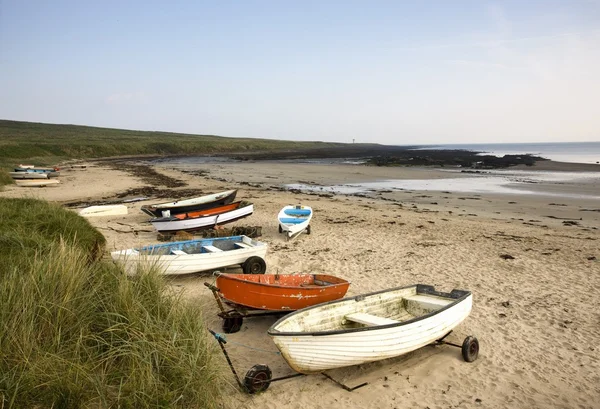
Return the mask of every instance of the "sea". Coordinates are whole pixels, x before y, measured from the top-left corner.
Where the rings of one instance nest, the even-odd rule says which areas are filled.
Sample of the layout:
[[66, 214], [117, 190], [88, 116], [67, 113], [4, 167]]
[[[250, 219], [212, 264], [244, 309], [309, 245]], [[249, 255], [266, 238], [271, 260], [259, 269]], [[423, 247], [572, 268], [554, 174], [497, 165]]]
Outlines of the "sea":
[[483, 144], [457, 144], [423, 145], [416, 149], [444, 149], [453, 150], [457, 149], [481, 152], [481, 154], [493, 155], [501, 157], [507, 154], [513, 155], [518, 154], [529, 154], [545, 158], [554, 161], [576, 163], [600, 163], [600, 142], [571, 142], [547, 143], [505, 143]]
[[[599, 171], [575, 172], [560, 172], [498, 169], [465, 176], [461, 169], [443, 169], [448, 174], [448, 178], [424, 179], [390, 179], [340, 185], [322, 186], [299, 184], [287, 184], [286, 188], [310, 191], [325, 191], [341, 194], [352, 194], [388, 190], [447, 191], [470, 193], [506, 193], [518, 195], [529, 195], [527, 194], [585, 198], [600, 201], [600, 166]], [[421, 145], [414, 149], [461, 149], [480, 152], [483, 154], [501, 156], [508, 154], [530, 154], [555, 161], [591, 164], [600, 163], [600, 142], [568, 142], [564, 143], [459, 144]], [[547, 183], [554, 184], [573, 183], [582, 182], [598, 188], [597, 192], [580, 194], [545, 191], [541, 189], [526, 189], [530, 185]], [[216, 162], [236, 162], [227, 158], [205, 157], [189, 157], [176, 159], [170, 158], [160, 161], [178, 167], [179, 164], [187, 170]], [[337, 159], [279, 160], [275, 162], [284, 162], [326, 164], [342, 164], [350, 166], [359, 166], [364, 164], [364, 158], [352, 158]]]

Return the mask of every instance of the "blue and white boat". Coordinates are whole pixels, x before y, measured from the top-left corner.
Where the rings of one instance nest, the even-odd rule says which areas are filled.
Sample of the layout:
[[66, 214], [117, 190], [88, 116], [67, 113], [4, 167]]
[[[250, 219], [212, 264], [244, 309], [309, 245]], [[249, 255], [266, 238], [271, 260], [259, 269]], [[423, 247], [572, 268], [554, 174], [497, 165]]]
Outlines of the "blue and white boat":
[[313, 213], [312, 208], [308, 206], [296, 205], [289, 205], [283, 207], [278, 214], [279, 230], [280, 233], [286, 233], [289, 239], [290, 238], [294, 237], [305, 231], [308, 235], [311, 232], [310, 223]]
[[[48, 177], [56, 177], [60, 175], [60, 169], [56, 167], [52, 168], [37, 168], [30, 165], [26, 165], [25, 167], [19, 166], [14, 168], [14, 174], [25, 174], [30, 176], [28, 177], [16, 177], [19, 178], [34, 178], [33, 175], [40, 174], [44, 174]], [[11, 171], [11, 176], [13, 173]], [[12, 177], [17, 179], [14, 176]]]
[[226, 237], [199, 239], [155, 244], [142, 247], [111, 252], [111, 257], [117, 262], [123, 265], [128, 275], [135, 275], [139, 267], [145, 268], [158, 267], [164, 275], [177, 275], [214, 270], [230, 266], [241, 265], [245, 274], [263, 274], [266, 270], [265, 258], [267, 250], [267, 244], [250, 238], [244, 235]]

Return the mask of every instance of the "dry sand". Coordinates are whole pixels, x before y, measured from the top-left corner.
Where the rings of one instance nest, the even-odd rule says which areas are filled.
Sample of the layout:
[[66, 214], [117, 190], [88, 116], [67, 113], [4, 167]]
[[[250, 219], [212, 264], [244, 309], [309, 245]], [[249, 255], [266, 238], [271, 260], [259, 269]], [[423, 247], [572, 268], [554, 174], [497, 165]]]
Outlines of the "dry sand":
[[[417, 283], [431, 284], [442, 290], [467, 289], [474, 293], [474, 306], [471, 314], [448, 339], [460, 343], [466, 335], [476, 335], [482, 345], [478, 361], [470, 364], [463, 361], [459, 350], [448, 346], [427, 347], [396, 359], [331, 371], [330, 375], [352, 386], [367, 381], [369, 385], [350, 393], [318, 374], [273, 383], [266, 392], [252, 397], [236, 390], [231, 398], [236, 408], [437, 408], [460, 407], [513, 408], [598, 408], [600, 397], [600, 201], [591, 199], [558, 199], [541, 196], [462, 194], [447, 192], [400, 192], [392, 196], [363, 197], [292, 192], [279, 189], [283, 183], [313, 182], [319, 184], [358, 182], [382, 178], [441, 177], [431, 170], [285, 164], [244, 163], [207, 165], [203, 177], [156, 166], [160, 172], [187, 182], [185, 189], [198, 188], [198, 195], [239, 187], [238, 198], [254, 202], [255, 214], [233, 225], [262, 225], [262, 240], [268, 243], [267, 273], [325, 272], [351, 280], [350, 295]], [[130, 188], [146, 186], [141, 180], [100, 163], [84, 169], [63, 169], [58, 187], [38, 188], [9, 187], [0, 197], [37, 197], [59, 202], [108, 200]], [[242, 375], [255, 363], [269, 364], [275, 377], [292, 373], [265, 332], [275, 319], [266, 317], [245, 320], [241, 332], [227, 335], [229, 351], [235, 366]], [[157, 235], [139, 207], [156, 199], [128, 204], [129, 215], [89, 219], [108, 239], [108, 251], [157, 242]], [[277, 231], [276, 214], [283, 205], [302, 203], [315, 209], [311, 235], [303, 235], [288, 243]], [[203, 283], [214, 281], [209, 274], [199, 274], [168, 280], [190, 300], [204, 304], [208, 326], [220, 332], [221, 323], [215, 302]], [[598, 186], [555, 185], [555, 189], [592, 191]]]

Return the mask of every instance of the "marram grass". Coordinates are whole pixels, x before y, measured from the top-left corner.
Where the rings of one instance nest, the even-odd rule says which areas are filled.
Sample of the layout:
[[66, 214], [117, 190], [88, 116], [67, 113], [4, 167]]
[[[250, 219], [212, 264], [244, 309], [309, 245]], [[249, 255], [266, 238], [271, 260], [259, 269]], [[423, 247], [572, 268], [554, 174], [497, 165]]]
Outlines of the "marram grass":
[[[38, 228], [31, 238], [23, 237], [26, 231], [8, 230], [12, 242], [20, 243], [23, 259], [18, 263], [6, 263], [7, 257], [0, 258], [0, 322], [3, 332], [0, 342], [0, 408], [220, 408], [224, 389], [230, 387], [218, 346], [205, 329], [198, 306], [184, 302], [169, 291], [155, 271], [148, 271], [133, 278], [127, 277], [119, 267], [109, 261], [97, 260], [90, 256], [96, 247], [83, 239], [79, 244], [79, 237], [87, 236], [77, 228], [63, 226], [64, 237], [54, 230], [41, 233]], [[40, 201], [54, 212], [70, 212]], [[0, 234], [4, 236], [10, 223], [0, 223]], [[16, 244], [10, 252], [12, 260], [18, 252]]]

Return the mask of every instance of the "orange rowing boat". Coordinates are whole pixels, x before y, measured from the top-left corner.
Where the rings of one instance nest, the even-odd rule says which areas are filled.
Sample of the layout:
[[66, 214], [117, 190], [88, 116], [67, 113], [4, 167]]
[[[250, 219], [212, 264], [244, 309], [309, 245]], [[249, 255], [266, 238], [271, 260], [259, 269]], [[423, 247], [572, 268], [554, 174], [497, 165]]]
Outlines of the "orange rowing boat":
[[350, 282], [332, 275], [316, 274], [228, 274], [222, 273], [217, 276], [216, 285], [221, 296], [226, 302], [253, 309], [276, 311], [293, 311], [314, 305], [342, 298], [347, 292]]
[[236, 202], [234, 203], [217, 206], [211, 208], [175, 214], [171, 216], [181, 220], [186, 219], [204, 217], [209, 216], [216, 215], [227, 212], [237, 209], [241, 206], [242, 202]]

